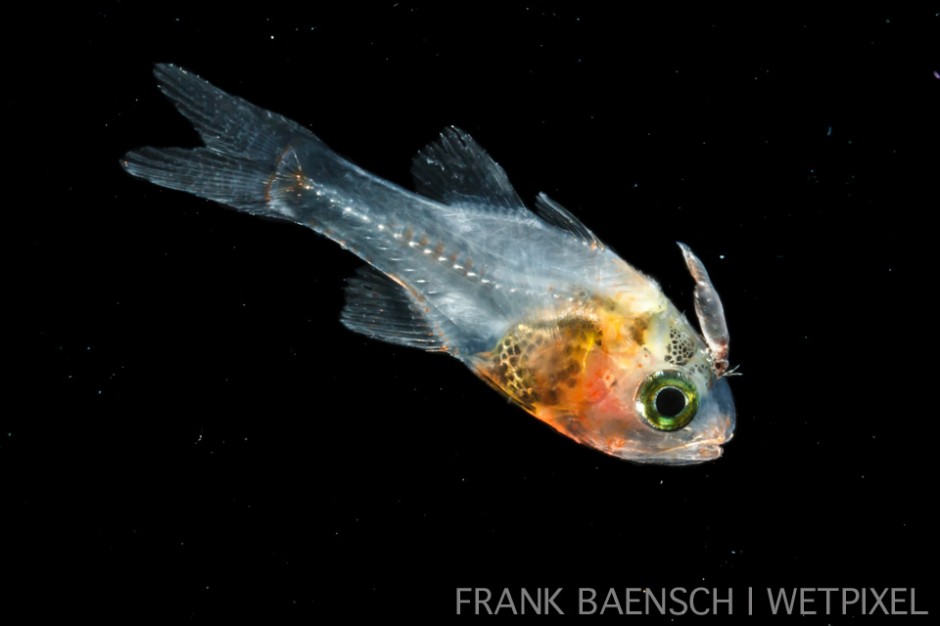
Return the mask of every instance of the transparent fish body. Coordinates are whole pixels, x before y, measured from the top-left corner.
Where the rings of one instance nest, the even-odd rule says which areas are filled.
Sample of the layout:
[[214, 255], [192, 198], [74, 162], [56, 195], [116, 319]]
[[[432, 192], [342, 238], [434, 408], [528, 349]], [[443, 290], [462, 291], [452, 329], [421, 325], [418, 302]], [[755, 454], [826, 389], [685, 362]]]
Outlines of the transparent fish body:
[[686, 247], [682, 249], [696, 282], [696, 307], [705, 336], [701, 336], [664, 295], [656, 282], [628, 265], [563, 208], [541, 193], [532, 211], [519, 199], [502, 168], [468, 135], [451, 127], [413, 158], [416, 193], [376, 177], [336, 154], [310, 131], [289, 120], [230, 95], [176, 66], [158, 65], [155, 72], [162, 90], [195, 126], [206, 146], [195, 148], [143, 148], [128, 153], [121, 163], [129, 173], [165, 187], [185, 191], [248, 213], [295, 222], [332, 239], [368, 263], [349, 283], [341, 320], [350, 330], [390, 343], [451, 354], [513, 402], [572, 439], [626, 460], [670, 464], [694, 463], [718, 457], [734, 429], [734, 406], [726, 380], [727, 336], [721, 304], [700, 261]]

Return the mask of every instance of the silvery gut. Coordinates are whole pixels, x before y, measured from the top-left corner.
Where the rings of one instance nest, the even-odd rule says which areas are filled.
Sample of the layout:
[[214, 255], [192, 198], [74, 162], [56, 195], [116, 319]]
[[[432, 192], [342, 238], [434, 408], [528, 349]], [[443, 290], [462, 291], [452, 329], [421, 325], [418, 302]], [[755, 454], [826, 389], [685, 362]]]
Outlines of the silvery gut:
[[160, 64], [154, 69], [162, 91], [196, 127], [205, 145], [193, 149], [147, 147], [129, 152], [121, 162], [128, 173], [164, 187], [185, 191], [247, 213], [290, 221], [312, 229], [359, 256], [367, 264], [349, 281], [341, 321], [349, 330], [394, 344], [450, 354], [518, 406], [574, 440], [616, 457], [644, 463], [691, 464], [719, 457], [734, 428], [735, 410], [728, 384], [728, 333], [720, 300], [703, 265], [687, 246], [679, 245], [695, 282], [694, 304], [701, 329], [701, 336], [663, 293], [657, 283], [622, 260], [567, 210], [541, 193], [530, 210], [521, 201], [501, 167], [466, 133], [451, 127], [416, 155], [412, 164], [417, 193], [374, 176], [336, 154], [305, 127], [228, 94], [177, 66]]

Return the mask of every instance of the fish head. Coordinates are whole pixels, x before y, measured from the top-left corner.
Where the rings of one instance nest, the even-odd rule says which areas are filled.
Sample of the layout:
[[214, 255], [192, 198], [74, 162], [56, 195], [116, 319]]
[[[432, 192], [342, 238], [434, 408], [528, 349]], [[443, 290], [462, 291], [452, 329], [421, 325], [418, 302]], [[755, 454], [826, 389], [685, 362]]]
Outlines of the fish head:
[[[696, 283], [694, 301], [701, 334], [697, 333], [685, 317], [666, 301], [659, 312], [644, 319], [642, 337], [617, 360], [615, 351], [607, 368], [625, 375], [626, 385], [611, 396], [610, 407], [599, 406], [593, 421], [597, 430], [606, 436], [602, 440], [588, 443], [606, 445], [608, 453], [631, 461], [662, 464], [692, 464], [717, 458], [722, 454], [722, 445], [732, 438], [735, 425], [735, 406], [728, 383], [728, 332], [721, 301], [702, 263], [686, 245], [679, 243], [685, 262]], [[611, 426], [624, 432], [625, 436], [610, 446], [609, 430]]]
[[735, 407], [727, 379], [728, 335], [721, 304], [700, 261], [683, 245], [683, 253], [696, 284], [696, 310], [702, 330], [701, 335], [651, 280], [647, 289], [586, 299], [574, 310], [514, 325], [499, 341], [495, 349], [480, 354], [473, 366], [481, 377], [533, 415], [574, 440], [618, 458], [641, 463], [678, 465], [699, 463], [721, 457], [723, 445], [731, 439], [735, 428]]
[[735, 406], [728, 382], [723, 378], [714, 380], [711, 386], [701, 387], [695, 383], [695, 376], [686, 376], [679, 369], [654, 371], [636, 386], [632, 407], [627, 403], [622, 403], [622, 413], [612, 422], [619, 425], [625, 435], [617, 444], [604, 450], [617, 457], [636, 462], [675, 465], [694, 464], [715, 459], [722, 455], [722, 446], [732, 438], [735, 426]]
[[698, 333], [685, 316], [657, 288], [640, 298], [634, 296], [591, 311], [600, 341], [585, 355], [577, 384], [556, 406], [535, 406], [535, 414], [572, 438], [618, 458], [643, 463], [678, 465], [699, 463], [720, 457], [735, 428], [735, 407], [728, 381], [728, 333], [721, 302], [701, 261], [685, 246], [680, 244], [687, 265], [696, 283], [695, 309], [702, 332]]
[[727, 379], [715, 373], [707, 348], [682, 315], [672, 309], [648, 324], [647, 341], [622, 353], [604, 342], [595, 346], [584, 356], [583, 365], [571, 384], [563, 383], [555, 393], [536, 395], [537, 399], [528, 409], [537, 417], [569, 437], [612, 456], [639, 463], [678, 465], [695, 464], [721, 457], [724, 444], [732, 438], [735, 426], [735, 406]]

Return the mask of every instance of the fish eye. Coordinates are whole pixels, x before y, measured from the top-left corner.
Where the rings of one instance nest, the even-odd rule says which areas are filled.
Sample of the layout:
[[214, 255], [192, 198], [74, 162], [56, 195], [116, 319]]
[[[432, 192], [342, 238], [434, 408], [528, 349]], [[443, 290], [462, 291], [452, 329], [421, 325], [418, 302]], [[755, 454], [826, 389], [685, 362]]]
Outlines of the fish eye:
[[675, 431], [689, 424], [696, 414], [698, 407], [698, 395], [694, 384], [684, 375], [677, 371], [669, 370], [655, 372], [647, 378], [638, 390], [636, 398], [637, 409], [650, 426], [658, 430], [667, 431]]

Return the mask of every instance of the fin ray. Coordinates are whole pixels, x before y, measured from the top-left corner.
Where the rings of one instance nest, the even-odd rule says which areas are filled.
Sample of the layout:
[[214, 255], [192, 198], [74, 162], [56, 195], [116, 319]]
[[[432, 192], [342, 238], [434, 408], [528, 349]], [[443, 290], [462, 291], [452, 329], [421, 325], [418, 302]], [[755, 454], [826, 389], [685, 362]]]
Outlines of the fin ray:
[[386, 276], [369, 266], [363, 266], [349, 279], [346, 289], [346, 303], [340, 314], [341, 322], [351, 331], [388, 343], [432, 351], [445, 349], [438, 333], [434, 330], [409, 293]]
[[535, 213], [545, 222], [559, 229], [570, 233], [576, 236], [584, 243], [593, 249], [603, 249], [604, 245], [589, 228], [570, 212], [543, 192], [537, 194], [535, 205]]
[[297, 215], [284, 203], [271, 203], [272, 186], [283, 178], [291, 179], [293, 175], [284, 162], [285, 151], [294, 143], [322, 148], [323, 154], [330, 154], [317, 137], [299, 125], [281, 116], [257, 107], [238, 97], [230, 95], [190, 72], [171, 64], [158, 64], [154, 70], [160, 89], [171, 101], [181, 114], [191, 121], [206, 146], [188, 149], [176, 147], [159, 148], [145, 147], [127, 152], [120, 164], [131, 174], [166, 188], [187, 192], [252, 214], [296, 220]]
[[412, 173], [418, 192], [427, 197], [449, 205], [499, 209], [529, 213], [510, 182], [503, 168], [468, 134], [451, 125], [442, 131], [439, 138], [426, 146], [415, 155], [412, 165]]
[[161, 91], [172, 102], [179, 112], [193, 124], [208, 149], [218, 152], [236, 155], [273, 157], [297, 136], [309, 140], [320, 141], [312, 132], [300, 125], [280, 115], [258, 107], [237, 96], [229, 94], [196, 75], [172, 64], [157, 64], [153, 70]]

